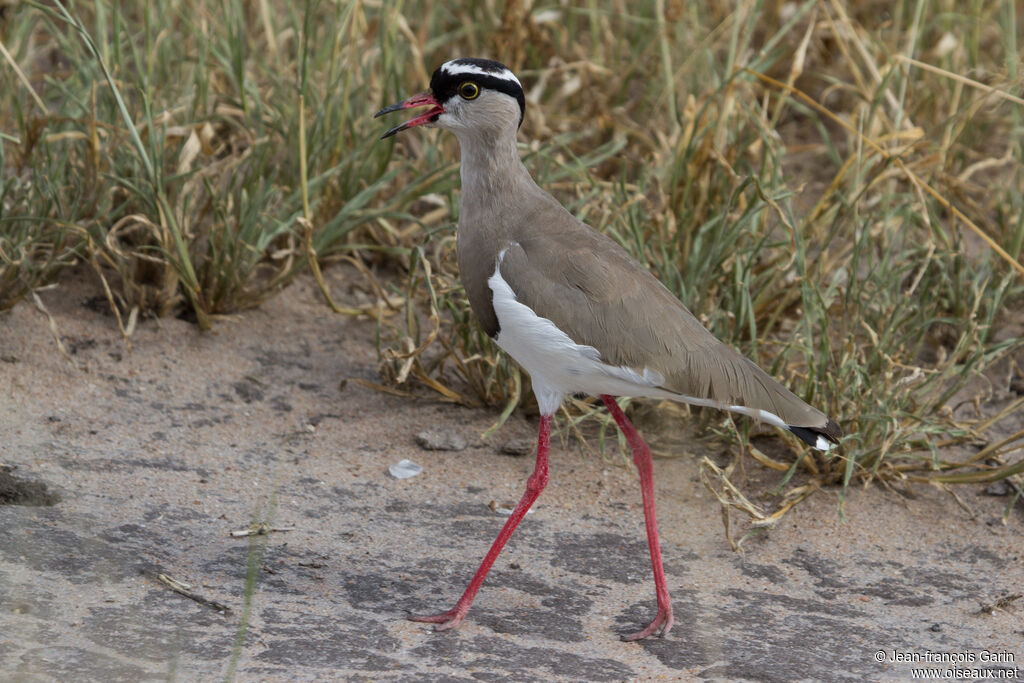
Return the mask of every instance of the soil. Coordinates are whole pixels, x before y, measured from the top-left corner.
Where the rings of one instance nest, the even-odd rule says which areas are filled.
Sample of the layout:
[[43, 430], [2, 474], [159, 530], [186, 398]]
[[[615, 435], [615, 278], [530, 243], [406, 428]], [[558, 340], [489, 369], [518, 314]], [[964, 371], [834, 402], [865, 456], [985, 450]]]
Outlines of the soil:
[[[304, 279], [258, 309], [220, 319], [210, 334], [180, 319], [143, 320], [126, 348], [110, 315], [89, 303], [98, 293], [86, 277], [73, 275], [40, 295], [70, 355], [59, 354], [46, 315], [25, 302], [0, 318], [0, 679], [20, 681], [372, 680], [376, 681], [905, 680], [919, 667], [961, 676], [955, 669], [1003, 670], [1024, 678], [1024, 577], [1021, 505], [1002, 520], [1009, 497], [985, 495], [985, 486], [955, 488], [963, 507], [948, 492], [921, 484], [901, 492], [879, 484], [849, 490], [841, 518], [838, 490], [821, 490], [792, 510], [775, 528], [747, 539], [740, 555], [725, 540], [720, 506], [698, 479], [700, 457], [731, 458], [719, 444], [665, 436], [674, 457], [656, 462], [656, 495], [668, 581], [677, 623], [669, 635], [629, 644], [618, 639], [653, 618], [655, 603], [636, 476], [626, 461], [582, 449], [563, 436], [554, 440], [550, 485], [507, 546], [461, 627], [441, 634], [403, 617], [452, 606], [505, 519], [498, 511], [515, 503], [531, 470], [536, 421], [517, 415], [487, 441], [480, 437], [497, 418], [495, 412], [382, 394], [350, 379], [378, 381], [373, 323], [331, 313]], [[774, 490], [780, 475], [748, 461], [745, 492]], [[396, 480], [387, 469], [406, 458], [423, 467], [420, 475]], [[276, 531], [239, 536], [260, 521]], [[340, 270], [330, 274], [337, 292], [344, 286]]]

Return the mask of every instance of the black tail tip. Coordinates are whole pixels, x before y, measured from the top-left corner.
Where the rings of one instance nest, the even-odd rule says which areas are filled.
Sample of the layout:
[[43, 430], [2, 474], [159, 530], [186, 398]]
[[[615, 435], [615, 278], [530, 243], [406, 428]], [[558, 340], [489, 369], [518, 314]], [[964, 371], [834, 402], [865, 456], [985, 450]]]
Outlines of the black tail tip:
[[839, 440], [843, 435], [842, 429], [834, 420], [828, 419], [827, 423], [822, 427], [810, 427], [788, 426], [788, 429], [795, 435], [809, 445], [820, 450], [829, 450], [832, 445], [838, 444]]

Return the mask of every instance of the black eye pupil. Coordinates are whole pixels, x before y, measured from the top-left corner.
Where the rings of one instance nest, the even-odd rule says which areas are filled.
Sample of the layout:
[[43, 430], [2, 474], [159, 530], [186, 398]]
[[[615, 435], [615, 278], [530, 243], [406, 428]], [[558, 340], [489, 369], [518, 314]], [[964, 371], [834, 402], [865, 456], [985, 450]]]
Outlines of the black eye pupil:
[[472, 99], [478, 96], [479, 92], [479, 88], [474, 83], [468, 82], [460, 85], [460, 94], [467, 99]]

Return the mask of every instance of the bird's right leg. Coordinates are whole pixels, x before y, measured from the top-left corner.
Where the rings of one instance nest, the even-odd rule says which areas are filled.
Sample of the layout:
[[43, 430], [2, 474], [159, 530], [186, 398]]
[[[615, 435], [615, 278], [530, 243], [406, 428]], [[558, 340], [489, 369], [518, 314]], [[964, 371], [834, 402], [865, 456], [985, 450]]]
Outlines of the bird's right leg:
[[611, 395], [602, 395], [601, 397], [633, 451], [633, 458], [640, 478], [643, 507], [651, 561], [655, 582], [658, 611], [654, 620], [641, 631], [621, 637], [628, 641], [643, 639], [659, 630], [662, 637], [669, 632], [673, 625], [673, 611], [663, 567], [655, 510], [653, 483], [653, 464], [649, 448]]
[[527, 482], [526, 491], [506, 522], [462, 596], [451, 610], [433, 615], [413, 615], [408, 617], [411, 621], [436, 623], [435, 630], [445, 630], [456, 627], [468, 612], [475, 596], [496, 559], [521, 520], [546, 486], [548, 479], [548, 456], [552, 417], [541, 415], [535, 468]]

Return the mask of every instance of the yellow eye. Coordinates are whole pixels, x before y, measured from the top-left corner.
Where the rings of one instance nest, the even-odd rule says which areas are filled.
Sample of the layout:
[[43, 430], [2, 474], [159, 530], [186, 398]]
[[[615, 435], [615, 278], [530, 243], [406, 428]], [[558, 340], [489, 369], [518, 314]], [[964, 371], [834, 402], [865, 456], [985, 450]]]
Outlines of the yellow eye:
[[480, 90], [476, 84], [472, 82], [464, 82], [458, 87], [458, 92], [461, 97], [467, 100], [472, 100], [479, 96]]

